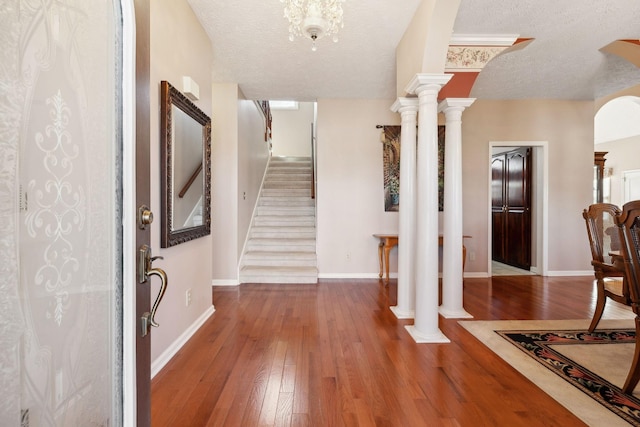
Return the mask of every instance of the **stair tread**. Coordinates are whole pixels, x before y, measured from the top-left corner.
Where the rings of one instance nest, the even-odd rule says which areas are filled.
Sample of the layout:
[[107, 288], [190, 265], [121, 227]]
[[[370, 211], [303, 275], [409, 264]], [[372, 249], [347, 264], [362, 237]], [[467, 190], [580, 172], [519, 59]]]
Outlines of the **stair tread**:
[[260, 251], [250, 250], [245, 253], [245, 256], [254, 257], [281, 258], [290, 257], [313, 258], [317, 256], [315, 252], [287, 251], [277, 252], [264, 251]]

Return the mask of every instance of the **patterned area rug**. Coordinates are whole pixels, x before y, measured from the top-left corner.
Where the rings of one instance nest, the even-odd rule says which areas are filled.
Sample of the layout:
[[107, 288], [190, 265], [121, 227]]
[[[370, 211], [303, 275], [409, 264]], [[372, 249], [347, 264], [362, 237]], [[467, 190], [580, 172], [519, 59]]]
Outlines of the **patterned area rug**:
[[[598, 330], [593, 332], [568, 330], [570, 331], [495, 331], [500, 335], [556, 374], [568, 381], [576, 387], [633, 425], [640, 426], [640, 399], [622, 392], [620, 388], [605, 378], [608, 374], [606, 365], [615, 363], [619, 367], [618, 359], [628, 360], [627, 352], [632, 354], [635, 343], [635, 330]], [[590, 369], [604, 368], [600, 375]], [[596, 361], [601, 360], [604, 353], [604, 366]], [[625, 344], [623, 350], [620, 344]]]
[[640, 425], [640, 385], [632, 396], [621, 392], [633, 355], [635, 338], [633, 319], [621, 320], [602, 320], [597, 331], [592, 334], [586, 332], [589, 320], [547, 321], [459, 321], [461, 325], [488, 347], [552, 397], [590, 426], [617, 426]]

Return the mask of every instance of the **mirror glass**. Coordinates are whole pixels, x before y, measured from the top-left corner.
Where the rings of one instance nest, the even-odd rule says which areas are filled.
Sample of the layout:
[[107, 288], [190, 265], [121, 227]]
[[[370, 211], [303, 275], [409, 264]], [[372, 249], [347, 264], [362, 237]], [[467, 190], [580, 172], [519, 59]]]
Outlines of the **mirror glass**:
[[163, 199], [161, 229], [161, 247], [168, 247], [210, 234], [210, 163], [211, 119], [180, 92], [164, 80], [161, 84], [161, 115], [162, 182], [165, 187], [162, 192]]

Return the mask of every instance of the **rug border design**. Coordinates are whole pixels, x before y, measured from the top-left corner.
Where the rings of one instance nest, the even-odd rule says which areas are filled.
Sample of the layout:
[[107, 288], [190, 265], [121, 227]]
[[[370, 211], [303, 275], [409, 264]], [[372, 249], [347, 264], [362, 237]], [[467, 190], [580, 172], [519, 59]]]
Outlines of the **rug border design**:
[[[498, 356], [555, 400], [566, 408], [588, 425], [593, 426], [629, 426], [627, 422], [600, 404], [595, 404], [594, 400], [565, 380], [554, 374], [532, 358], [526, 355], [515, 346], [495, 333], [494, 330], [579, 329], [587, 329], [591, 319], [581, 319], [577, 320], [467, 320], [457, 321], [460, 325]], [[600, 321], [600, 327], [610, 329], [634, 329], [633, 313], [629, 313], [615, 319], [604, 319]]]
[[632, 425], [640, 426], [640, 399], [623, 393], [621, 389], [588, 369], [578, 364], [558, 351], [554, 347], [578, 343], [589, 345], [612, 344], [627, 344], [635, 341], [635, 329], [599, 329], [591, 333], [583, 329], [559, 330], [495, 330], [494, 332], [549, 370], [567, 381], [581, 391]]

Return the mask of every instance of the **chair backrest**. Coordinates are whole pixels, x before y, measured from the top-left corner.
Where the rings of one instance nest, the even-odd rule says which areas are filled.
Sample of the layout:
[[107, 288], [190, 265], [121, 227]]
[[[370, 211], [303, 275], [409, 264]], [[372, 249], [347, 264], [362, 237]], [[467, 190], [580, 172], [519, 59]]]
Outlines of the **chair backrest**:
[[616, 219], [616, 223], [619, 227], [619, 233], [621, 245], [621, 251], [624, 261], [627, 280], [633, 308], [637, 315], [640, 315], [640, 199], [626, 203], [622, 208], [622, 212]]
[[620, 250], [620, 245], [618, 229], [616, 225], [615, 219], [622, 211], [615, 205], [607, 203], [598, 203], [591, 205], [583, 211], [583, 216], [585, 220], [593, 259], [595, 261], [611, 263], [610, 252]]

